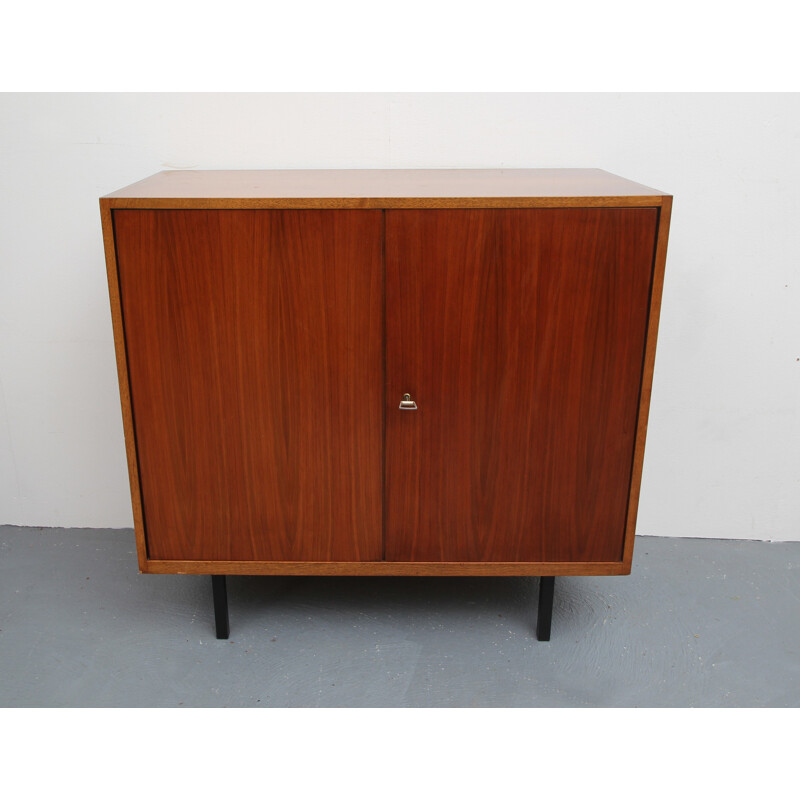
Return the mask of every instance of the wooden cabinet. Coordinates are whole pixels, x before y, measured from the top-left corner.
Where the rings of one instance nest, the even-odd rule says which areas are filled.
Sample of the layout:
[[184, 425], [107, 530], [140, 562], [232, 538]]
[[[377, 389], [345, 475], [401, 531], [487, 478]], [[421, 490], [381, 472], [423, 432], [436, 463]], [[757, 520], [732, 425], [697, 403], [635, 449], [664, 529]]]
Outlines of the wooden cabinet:
[[208, 574], [495, 575], [627, 574], [630, 568], [672, 197], [598, 170], [165, 172], [100, 199], [140, 568], [143, 572]]

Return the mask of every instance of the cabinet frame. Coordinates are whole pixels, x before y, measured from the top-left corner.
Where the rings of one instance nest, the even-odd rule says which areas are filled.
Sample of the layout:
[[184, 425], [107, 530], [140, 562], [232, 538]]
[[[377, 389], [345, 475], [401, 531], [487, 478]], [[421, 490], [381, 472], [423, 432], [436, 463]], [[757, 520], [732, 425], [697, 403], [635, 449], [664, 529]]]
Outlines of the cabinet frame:
[[[101, 217], [139, 569], [143, 573], [165, 574], [244, 575], [431, 575], [450, 576], [489, 575], [501, 576], [612, 575], [630, 574], [655, 360], [655, 356], [672, 202], [673, 197], [596, 170], [547, 170], [381, 171], [359, 170], [355, 171], [304, 171], [299, 187], [291, 172], [235, 173], [162, 173], [100, 199]], [[379, 209], [622, 208], [656, 208], [658, 213], [634, 449], [628, 495], [622, 560], [607, 562], [401, 562], [191, 561], [148, 558], [136, 441], [136, 429], [131, 400], [126, 343], [114, 230], [115, 209]], [[448, 173], [473, 174], [476, 180], [467, 183], [466, 190], [477, 186], [486, 196], [430, 196], [421, 176]], [[337, 187], [351, 180], [374, 181], [379, 188], [386, 186], [386, 174], [394, 173], [404, 186], [394, 187], [393, 196], [362, 196], [339, 189], [340, 197], [326, 190], [316, 192], [321, 196], [302, 196], [306, 185]], [[547, 191], [559, 182], [558, 175], [542, 177], [543, 193], [531, 192], [526, 197], [513, 194], [535, 173], [571, 173], [570, 180], [581, 191], [569, 196]], [[229, 183], [253, 181], [256, 175], [271, 179], [254, 197], [232, 196]], [[458, 181], [443, 180], [445, 188], [461, 189]], [[418, 186], [426, 191], [412, 192]]]

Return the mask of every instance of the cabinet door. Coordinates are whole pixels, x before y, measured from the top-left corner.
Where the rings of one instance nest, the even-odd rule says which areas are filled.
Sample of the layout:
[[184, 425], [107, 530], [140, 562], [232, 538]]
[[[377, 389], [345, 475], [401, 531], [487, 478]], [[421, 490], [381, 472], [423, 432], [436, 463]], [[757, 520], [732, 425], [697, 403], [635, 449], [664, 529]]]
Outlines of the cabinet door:
[[[616, 561], [621, 559], [633, 454], [657, 220], [656, 209], [388, 210], [386, 220], [387, 395], [386, 400], [386, 558], [404, 561]], [[418, 410], [398, 409], [403, 393], [410, 393]]]
[[251, 210], [118, 210], [113, 215], [148, 556], [152, 559], [205, 560], [373, 560], [382, 558], [383, 369], [382, 334], [382, 211]]

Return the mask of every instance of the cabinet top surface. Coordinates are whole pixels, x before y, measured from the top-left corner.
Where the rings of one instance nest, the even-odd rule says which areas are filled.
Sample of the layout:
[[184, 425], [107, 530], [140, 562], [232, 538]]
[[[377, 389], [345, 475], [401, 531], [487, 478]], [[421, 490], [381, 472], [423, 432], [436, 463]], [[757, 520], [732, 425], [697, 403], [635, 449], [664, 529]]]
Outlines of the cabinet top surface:
[[109, 207], [303, 207], [382, 208], [537, 205], [661, 205], [666, 194], [599, 169], [355, 169], [351, 170], [240, 170], [210, 171], [184, 170], [164, 171], [104, 196], [103, 200]]

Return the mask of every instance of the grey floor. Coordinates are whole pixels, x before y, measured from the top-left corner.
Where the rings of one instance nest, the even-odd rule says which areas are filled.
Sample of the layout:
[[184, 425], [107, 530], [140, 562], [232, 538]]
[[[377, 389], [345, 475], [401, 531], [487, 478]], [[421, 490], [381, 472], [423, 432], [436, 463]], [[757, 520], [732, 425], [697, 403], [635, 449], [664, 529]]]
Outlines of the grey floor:
[[227, 643], [214, 639], [209, 577], [138, 575], [132, 531], [23, 528], [0, 526], [0, 706], [91, 707], [146, 706], [331, 706], [456, 706], [800, 706], [800, 544], [641, 537], [637, 539], [632, 576], [557, 578], [552, 641], [539, 644], [534, 636], [538, 578], [390, 578], [232, 577], [228, 581], [232, 630]]

